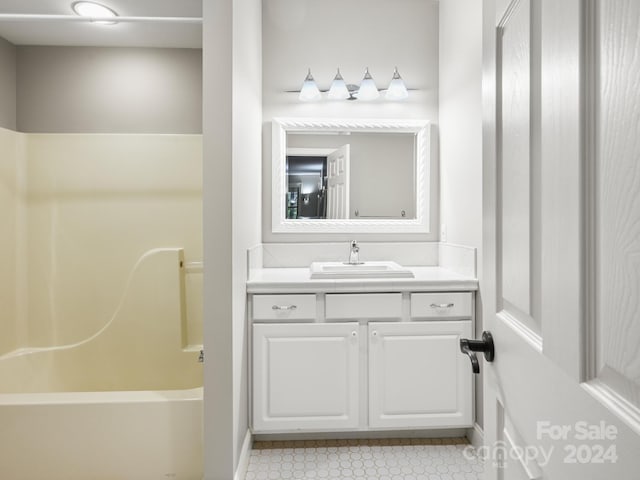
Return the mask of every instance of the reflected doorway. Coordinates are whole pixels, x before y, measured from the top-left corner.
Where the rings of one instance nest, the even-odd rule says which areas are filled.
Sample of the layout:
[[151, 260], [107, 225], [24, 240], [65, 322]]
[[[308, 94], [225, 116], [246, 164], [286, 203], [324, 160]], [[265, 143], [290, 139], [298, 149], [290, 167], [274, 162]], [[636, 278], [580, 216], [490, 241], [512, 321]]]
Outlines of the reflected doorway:
[[286, 219], [342, 219], [349, 218], [349, 204], [350, 144], [345, 144], [338, 148], [293, 148], [287, 149], [286, 165], [287, 189], [285, 200], [286, 204]]

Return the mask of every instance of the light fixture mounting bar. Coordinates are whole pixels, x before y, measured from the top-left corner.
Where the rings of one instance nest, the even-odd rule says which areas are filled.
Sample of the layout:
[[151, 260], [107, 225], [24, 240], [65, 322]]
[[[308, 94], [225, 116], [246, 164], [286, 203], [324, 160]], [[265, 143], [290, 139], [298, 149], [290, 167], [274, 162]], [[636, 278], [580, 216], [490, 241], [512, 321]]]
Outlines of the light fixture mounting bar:
[[193, 24], [202, 24], [202, 17], [159, 17], [137, 16], [119, 16], [115, 17], [107, 16], [86, 17], [75, 15], [50, 15], [28, 14], [0, 14], [0, 22], [48, 22], [53, 21], [64, 22], [87, 23], [106, 21], [120, 23], [170, 23]]

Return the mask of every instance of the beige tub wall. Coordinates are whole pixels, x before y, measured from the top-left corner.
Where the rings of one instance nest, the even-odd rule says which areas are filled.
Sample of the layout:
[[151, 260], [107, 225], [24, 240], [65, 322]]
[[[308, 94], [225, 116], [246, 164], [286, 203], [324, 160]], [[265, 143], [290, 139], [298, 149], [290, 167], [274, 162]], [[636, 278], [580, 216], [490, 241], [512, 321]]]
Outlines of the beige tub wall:
[[0, 355], [16, 348], [17, 341], [16, 334], [16, 307], [17, 303], [15, 277], [17, 269], [16, 261], [17, 207], [17, 172], [18, 156], [16, 151], [18, 135], [8, 130], [0, 129], [0, 219], [2, 219], [2, 227], [0, 231], [0, 329]]
[[21, 328], [25, 327], [22, 297], [25, 291], [21, 291], [24, 264], [23, 239], [23, 224], [24, 200], [22, 183], [23, 173], [26, 164], [25, 153], [25, 135], [11, 130], [0, 128], [0, 217], [2, 224], [0, 231], [0, 333], [0, 355], [16, 349], [24, 338], [24, 332]]
[[58, 381], [55, 391], [171, 390], [191, 389], [202, 385], [202, 365], [197, 360], [199, 351], [184, 351], [181, 330], [185, 312], [182, 301], [183, 295], [180, 263], [183, 258], [181, 250], [162, 250], [149, 255], [140, 263], [124, 296], [122, 307], [106, 330], [90, 341], [71, 349], [60, 351], [56, 354], [55, 368]]
[[203, 274], [202, 272], [195, 272], [190, 274], [185, 274], [185, 289], [186, 293], [185, 298], [186, 303], [185, 307], [186, 315], [186, 337], [188, 345], [203, 345]]
[[74, 392], [85, 391], [168, 390], [191, 389], [202, 385], [202, 364], [197, 361], [199, 350], [184, 350], [181, 332], [185, 313], [182, 288], [184, 271], [179, 265], [183, 258], [181, 249], [163, 249], [147, 254], [139, 264], [127, 285], [116, 313], [103, 331], [84, 342], [71, 348], [51, 349], [3, 359], [0, 363], [0, 393]]
[[[109, 320], [122, 294], [128, 276], [134, 264], [148, 250], [159, 247], [182, 247], [186, 262], [202, 261], [202, 136], [195, 135], [29, 134], [27, 147], [28, 169], [28, 317], [29, 347], [74, 344], [92, 335]], [[191, 296], [190, 301], [196, 305], [202, 303]]]

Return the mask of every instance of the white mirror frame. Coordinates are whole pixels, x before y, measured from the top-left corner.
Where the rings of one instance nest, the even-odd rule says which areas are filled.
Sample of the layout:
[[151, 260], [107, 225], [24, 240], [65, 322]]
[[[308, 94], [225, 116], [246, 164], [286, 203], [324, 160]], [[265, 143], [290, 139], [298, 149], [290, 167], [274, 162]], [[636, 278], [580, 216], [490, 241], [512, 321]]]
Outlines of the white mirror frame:
[[[429, 233], [430, 218], [429, 191], [431, 181], [432, 133], [431, 124], [425, 120], [365, 119], [274, 118], [272, 122], [272, 232], [279, 233]], [[346, 131], [357, 132], [416, 133], [416, 167], [415, 172], [416, 218], [408, 219], [285, 219], [286, 165], [286, 136], [288, 132]]]

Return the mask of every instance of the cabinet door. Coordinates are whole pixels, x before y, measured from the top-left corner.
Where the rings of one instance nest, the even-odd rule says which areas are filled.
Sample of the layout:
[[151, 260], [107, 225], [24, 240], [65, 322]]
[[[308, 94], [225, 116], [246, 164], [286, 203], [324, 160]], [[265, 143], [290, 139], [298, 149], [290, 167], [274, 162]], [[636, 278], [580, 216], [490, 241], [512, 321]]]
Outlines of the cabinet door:
[[459, 337], [471, 337], [471, 321], [450, 321], [430, 322], [391, 323], [369, 323], [369, 424], [371, 428], [388, 427], [414, 428], [419, 427], [467, 427], [472, 425], [472, 376], [469, 359], [459, 351]]
[[255, 432], [342, 429], [356, 428], [358, 424], [359, 352], [358, 323], [342, 323], [338, 324], [253, 324], [253, 426]]

